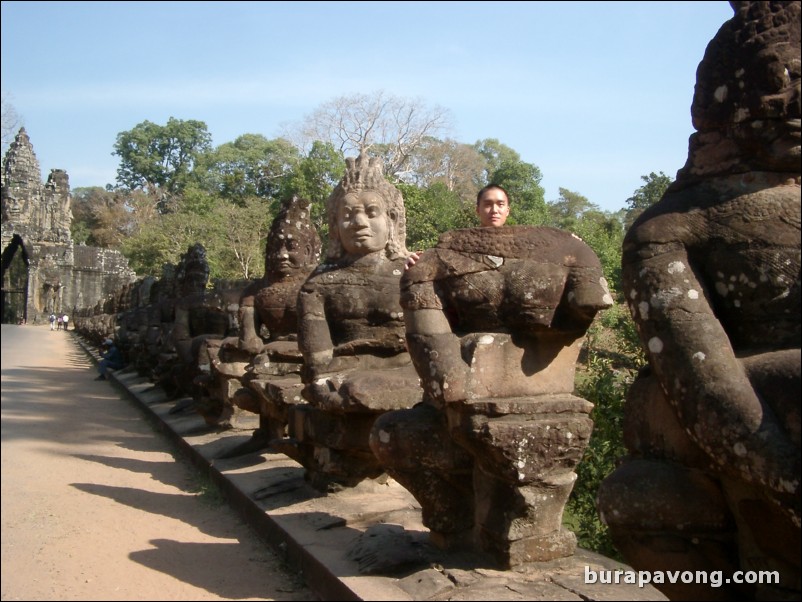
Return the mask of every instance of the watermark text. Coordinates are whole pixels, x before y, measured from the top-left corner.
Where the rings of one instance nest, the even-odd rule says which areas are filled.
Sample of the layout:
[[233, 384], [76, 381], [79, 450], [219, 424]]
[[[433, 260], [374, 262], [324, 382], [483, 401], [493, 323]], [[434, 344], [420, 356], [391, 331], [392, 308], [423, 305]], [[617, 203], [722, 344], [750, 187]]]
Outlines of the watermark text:
[[611, 570], [593, 570], [588, 566], [584, 566], [584, 584], [632, 584], [642, 588], [647, 585], [676, 584], [708, 584], [714, 588], [718, 588], [725, 584], [779, 584], [779, 571], [736, 571], [729, 577], [725, 577], [722, 571], [640, 571], [619, 569]]

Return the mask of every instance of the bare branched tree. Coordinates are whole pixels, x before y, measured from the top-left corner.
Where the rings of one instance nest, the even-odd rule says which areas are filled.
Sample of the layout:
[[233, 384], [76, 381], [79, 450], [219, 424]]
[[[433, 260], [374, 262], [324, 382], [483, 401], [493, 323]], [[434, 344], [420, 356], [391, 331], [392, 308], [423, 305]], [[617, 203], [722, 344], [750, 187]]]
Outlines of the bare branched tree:
[[1, 109], [2, 113], [2, 149], [3, 155], [14, 139], [18, 131], [23, 124], [21, 119], [11, 101], [11, 95], [3, 90], [1, 99], [2, 105]]
[[427, 137], [438, 137], [447, 133], [451, 123], [450, 112], [440, 107], [427, 108], [421, 100], [400, 98], [379, 91], [371, 94], [357, 94], [339, 97], [322, 105], [299, 124], [291, 127], [288, 137], [305, 151], [317, 140], [330, 143], [341, 152], [348, 156], [366, 153], [383, 157], [386, 174], [401, 178], [411, 155]]

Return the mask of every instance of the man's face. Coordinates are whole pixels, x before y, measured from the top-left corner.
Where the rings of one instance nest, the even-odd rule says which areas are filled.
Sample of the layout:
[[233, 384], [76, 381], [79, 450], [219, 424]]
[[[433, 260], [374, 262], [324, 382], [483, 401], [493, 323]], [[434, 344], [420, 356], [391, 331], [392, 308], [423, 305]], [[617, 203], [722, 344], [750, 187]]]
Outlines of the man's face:
[[364, 255], [385, 249], [389, 238], [389, 223], [383, 198], [376, 191], [367, 190], [357, 193], [348, 193], [338, 208], [337, 221], [341, 243], [347, 255]]
[[491, 188], [483, 193], [477, 204], [476, 211], [482, 227], [499, 227], [504, 225], [509, 215], [510, 207], [506, 194], [502, 190], [495, 188]]

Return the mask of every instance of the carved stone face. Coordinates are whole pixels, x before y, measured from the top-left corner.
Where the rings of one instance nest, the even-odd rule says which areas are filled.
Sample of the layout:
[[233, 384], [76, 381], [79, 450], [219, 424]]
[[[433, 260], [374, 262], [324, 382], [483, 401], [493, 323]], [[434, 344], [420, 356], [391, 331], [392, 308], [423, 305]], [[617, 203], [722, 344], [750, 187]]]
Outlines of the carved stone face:
[[309, 264], [311, 259], [311, 248], [307, 243], [286, 230], [280, 230], [271, 240], [266, 257], [270, 272], [280, 276], [286, 276]]
[[351, 192], [346, 195], [338, 208], [337, 217], [337, 223], [342, 246], [347, 254], [361, 256], [386, 249], [390, 234], [390, 225], [384, 200], [378, 192], [371, 190], [364, 190], [359, 192]]

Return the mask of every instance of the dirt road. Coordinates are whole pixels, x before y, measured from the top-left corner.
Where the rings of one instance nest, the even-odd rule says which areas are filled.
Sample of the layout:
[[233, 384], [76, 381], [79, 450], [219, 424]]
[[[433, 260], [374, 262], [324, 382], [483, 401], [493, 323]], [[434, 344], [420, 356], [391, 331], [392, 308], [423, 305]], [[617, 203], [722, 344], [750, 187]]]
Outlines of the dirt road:
[[93, 365], [69, 333], [50, 331], [48, 326], [3, 325], [2, 330], [2, 396], [1, 407], [2, 509], [2, 600], [313, 600], [312, 594], [257, 535], [224, 503], [209, 484], [144, 417], [141, 411], [109, 382], [96, 382]]

